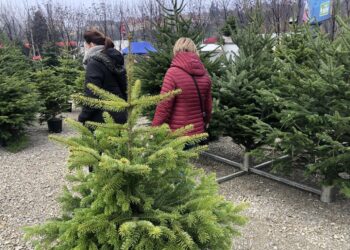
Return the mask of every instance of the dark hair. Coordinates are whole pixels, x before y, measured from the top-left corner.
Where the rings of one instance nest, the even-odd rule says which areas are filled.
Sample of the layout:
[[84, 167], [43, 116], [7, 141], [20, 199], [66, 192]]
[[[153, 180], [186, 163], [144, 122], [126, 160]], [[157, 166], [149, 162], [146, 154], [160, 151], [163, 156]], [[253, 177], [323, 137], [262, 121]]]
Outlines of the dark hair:
[[102, 33], [95, 29], [90, 29], [92, 30], [87, 30], [84, 34], [84, 39], [88, 44], [93, 43], [97, 45], [104, 45], [104, 50], [106, 50], [110, 48], [114, 48], [115, 46], [112, 40], [108, 37], [107, 37]]

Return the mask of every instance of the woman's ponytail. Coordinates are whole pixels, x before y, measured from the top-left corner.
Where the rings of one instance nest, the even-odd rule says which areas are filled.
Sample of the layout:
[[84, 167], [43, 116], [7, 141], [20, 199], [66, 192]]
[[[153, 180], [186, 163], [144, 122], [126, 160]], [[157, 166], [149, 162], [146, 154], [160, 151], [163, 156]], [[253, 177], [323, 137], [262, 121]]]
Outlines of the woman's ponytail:
[[106, 37], [105, 38], [104, 47], [104, 51], [105, 51], [111, 48], [114, 48], [115, 46], [112, 40], [110, 39], [112, 38]]

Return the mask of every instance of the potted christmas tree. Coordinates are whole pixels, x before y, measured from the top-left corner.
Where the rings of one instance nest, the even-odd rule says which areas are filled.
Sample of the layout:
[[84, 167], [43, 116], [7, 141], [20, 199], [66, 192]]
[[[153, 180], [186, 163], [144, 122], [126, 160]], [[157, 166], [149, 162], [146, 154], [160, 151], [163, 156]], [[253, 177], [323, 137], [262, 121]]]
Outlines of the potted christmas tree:
[[[104, 113], [105, 123], [86, 122], [90, 129], [70, 119], [69, 123], [79, 131], [79, 135], [72, 138], [51, 137], [70, 148], [68, 166], [74, 175], [69, 176], [72, 186], [65, 188], [61, 201], [63, 212], [62, 216], [43, 225], [27, 228], [27, 237], [38, 239], [33, 243], [40, 249], [191, 249], [231, 249], [233, 235], [238, 234], [236, 226], [244, 224], [245, 219], [238, 214], [243, 209], [242, 205], [236, 206], [226, 201], [218, 193], [218, 186], [213, 175], [206, 176], [203, 171], [197, 170], [190, 164], [190, 159], [197, 156], [202, 147], [184, 151], [185, 144], [193, 144], [204, 138], [205, 134], [190, 137], [185, 135], [190, 127], [173, 131], [166, 125], [158, 127], [143, 127], [137, 126], [139, 115], [143, 109], [176, 95], [179, 91], [170, 92], [164, 95], [141, 97], [141, 81], [132, 82], [129, 70], [128, 100], [126, 101], [93, 85], [87, 85], [101, 99], [93, 99], [81, 96], [75, 98], [78, 102], [108, 111], [128, 110], [128, 120], [126, 124], [116, 124], [108, 113]], [[83, 172], [84, 166], [90, 166], [94, 169], [92, 173]]]
[[[84, 86], [83, 81], [84, 83], [85, 77], [85, 73], [82, 66], [81, 62], [76, 59], [70, 50], [64, 49], [62, 53], [58, 60], [60, 64], [54, 68], [56, 75], [58, 75], [65, 85], [69, 87], [71, 94], [76, 93], [82, 92], [82, 86]], [[66, 112], [72, 112], [72, 108], [73, 104], [72, 100], [68, 100]]]
[[62, 79], [58, 76], [56, 76], [54, 71], [50, 69], [43, 69], [32, 74], [35, 82], [40, 95], [40, 99], [43, 104], [43, 106], [40, 112], [40, 122], [46, 121], [48, 124], [48, 128], [49, 132], [56, 133], [62, 132], [62, 117], [59, 115], [67, 109], [67, 104], [71, 93], [70, 86], [67, 86]]

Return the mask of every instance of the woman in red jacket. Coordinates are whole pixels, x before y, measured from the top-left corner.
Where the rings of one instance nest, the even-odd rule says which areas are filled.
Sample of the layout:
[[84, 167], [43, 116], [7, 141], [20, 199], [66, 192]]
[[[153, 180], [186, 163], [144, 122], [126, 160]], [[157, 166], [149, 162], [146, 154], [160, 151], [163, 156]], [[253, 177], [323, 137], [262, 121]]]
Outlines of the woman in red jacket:
[[161, 94], [176, 89], [181, 89], [182, 93], [171, 99], [158, 104], [152, 126], [158, 126], [167, 123], [173, 131], [174, 130], [192, 124], [194, 128], [186, 135], [192, 135], [205, 132], [205, 129], [209, 123], [211, 117], [212, 107], [211, 84], [211, 80], [203, 64], [200, 59], [196, 46], [192, 40], [188, 38], [180, 38], [176, 43], [174, 47], [174, 56], [171, 65], [166, 74], [162, 85]]

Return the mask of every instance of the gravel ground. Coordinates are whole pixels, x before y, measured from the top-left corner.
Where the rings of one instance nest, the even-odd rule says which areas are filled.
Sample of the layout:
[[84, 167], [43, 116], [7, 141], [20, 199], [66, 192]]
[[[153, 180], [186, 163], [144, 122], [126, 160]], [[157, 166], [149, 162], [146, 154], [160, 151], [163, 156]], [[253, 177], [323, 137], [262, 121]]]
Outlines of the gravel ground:
[[[350, 250], [350, 201], [342, 198], [331, 204], [325, 204], [320, 202], [318, 197], [254, 175], [246, 175], [221, 184], [221, 192], [229, 200], [236, 203], [242, 201], [247, 202], [251, 205], [244, 213], [251, 220], [242, 230], [242, 236], [235, 239], [234, 249], [304, 249]], [[56, 200], [64, 183], [65, 163], [68, 155], [66, 149], [47, 140], [47, 126], [36, 126], [30, 129], [30, 146], [23, 151], [16, 154], [9, 153], [0, 148], [0, 250], [8, 250], [31, 249], [22, 239], [23, 235], [22, 226], [40, 223], [59, 214], [59, 207]], [[209, 172], [214, 171], [221, 175], [235, 171], [231, 168], [203, 158], [194, 162]], [[69, 135], [74, 132], [65, 126], [63, 135]], [[69, 116], [76, 116], [76, 112]]]
[[[27, 149], [15, 154], [9, 153], [0, 148], [0, 250], [9, 250], [32, 249], [22, 240], [23, 236], [22, 227], [40, 223], [59, 214], [59, 207], [56, 198], [58, 197], [64, 183], [65, 169], [65, 164], [68, 154], [67, 150], [60, 145], [48, 140], [47, 124], [40, 126], [38, 125], [29, 129], [30, 140], [30, 144]], [[72, 130], [64, 126], [62, 135], [67, 135], [72, 134]]]

